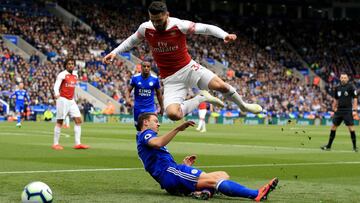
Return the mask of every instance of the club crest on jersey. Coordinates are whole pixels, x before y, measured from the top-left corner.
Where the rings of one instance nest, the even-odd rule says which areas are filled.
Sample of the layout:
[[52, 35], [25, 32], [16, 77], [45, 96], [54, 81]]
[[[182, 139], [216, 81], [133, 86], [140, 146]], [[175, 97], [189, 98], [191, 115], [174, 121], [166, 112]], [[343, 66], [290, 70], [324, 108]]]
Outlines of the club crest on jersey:
[[344, 93], [344, 96], [348, 96], [348, 92], [346, 90]]
[[136, 84], [140, 85], [143, 83], [139, 82]]
[[153, 86], [153, 82], [149, 82], [149, 86]]
[[338, 91], [337, 94], [339, 98], [341, 95], [341, 91]]

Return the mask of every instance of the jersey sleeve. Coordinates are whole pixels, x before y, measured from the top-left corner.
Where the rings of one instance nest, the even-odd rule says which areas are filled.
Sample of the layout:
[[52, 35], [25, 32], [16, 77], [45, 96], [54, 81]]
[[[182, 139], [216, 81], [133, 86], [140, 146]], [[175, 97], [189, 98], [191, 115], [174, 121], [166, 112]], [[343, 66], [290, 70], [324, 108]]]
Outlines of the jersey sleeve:
[[353, 84], [352, 86], [352, 94], [353, 98], [357, 98], [357, 90]]
[[156, 89], [160, 89], [160, 83], [159, 78], [155, 78], [155, 83], [154, 88]]
[[129, 82], [130, 86], [135, 87], [135, 79], [133, 75], [130, 80], [130, 84]]
[[337, 93], [337, 89], [339, 88], [335, 87], [333, 91], [333, 95], [335, 99], [339, 99], [339, 97]]
[[225, 39], [225, 37], [229, 34], [222, 29], [216, 26], [207, 24], [200, 23], [196, 23], [195, 25], [194, 23], [193, 33], [198, 34], [206, 35], [210, 35], [221, 39]]
[[193, 34], [195, 30], [195, 23], [191, 21], [185, 20], [175, 19], [176, 23], [178, 26], [178, 27], [183, 34]]
[[154, 131], [150, 130], [146, 130], [145, 132], [141, 133], [140, 138], [140, 143], [143, 144], [148, 145], [148, 142], [153, 138], [157, 137], [157, 135]]
[[25, 96], [28, 102], [29, 104], [30, 102], [30, 97], [28, 93], [29, 92], [25, 92]]
[[58, 74], [54, 87], [54, 91], [55, 95], [56, 96], [60, 95], [60, 87], [62, 82], [65, 77], [65, 76], [62, 71], [60, 74]]

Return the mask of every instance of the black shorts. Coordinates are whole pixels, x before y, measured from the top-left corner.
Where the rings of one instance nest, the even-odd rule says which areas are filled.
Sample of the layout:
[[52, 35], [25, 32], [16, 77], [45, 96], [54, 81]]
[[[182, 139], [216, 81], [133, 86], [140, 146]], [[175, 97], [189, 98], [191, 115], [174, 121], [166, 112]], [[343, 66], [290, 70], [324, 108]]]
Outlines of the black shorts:
[[336, 112], [335, 113], [333, 119], [333, 123], [335, 126], [339, 126], [342, 122], [343, 120], [345, 124], [347, 126], [349, 126], [354, 125], [354, 121], [352, 113], [352, 111], [344, 111], [340, 112], [338, 111]]

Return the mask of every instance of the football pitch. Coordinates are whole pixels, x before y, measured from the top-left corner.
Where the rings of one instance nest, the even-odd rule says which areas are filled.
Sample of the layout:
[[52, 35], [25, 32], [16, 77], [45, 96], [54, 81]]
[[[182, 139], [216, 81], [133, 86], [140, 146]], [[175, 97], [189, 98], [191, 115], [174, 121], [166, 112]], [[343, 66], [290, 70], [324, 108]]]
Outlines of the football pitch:
[[[285, 126], [272, 126], [260, 125], [256, 126], [236, 125], [207, 125], [208, 132], [199, 134], [193, 127], [179, 134], [167, 147], [178, 163], [187, 155], [194, 154], [198, 156], [195, 166], [205, 171], [223, 170], [229, 173], [231, 179], [252, 188], [258, 188], [274, 177], [279, 177], [280, 182], [276, 190], [271, 193], [269, 199], [265, 202], [299, 202], [303, 203], [322, 202], [360, 202], [360, 153], [353, 152], [349, 133], [343, 125], [339, 128], [334, 142], [332, 151], [321, 151], [319, 147], [328, 142], [329, 126], [297, 126], [292, 124]], [[129, 124], [84, 124], [82, 130], [82, 143], [91, 145], [91, 149], [81, 151], [72, 149], [74, 142], [73, 129], [62, 129], [61, 144], [66, 148], [61, 151], [55, 151], [51, 149], [54, 123], [42, 123], [24, 122], [22, 128], [16, 128], [14, 123], [0, 123], [0, 203], [20, 202], [20, 197], [23, 187], [31, 181], [41, 181], [47, 183], [53, 191], [54, 202], [166, 202], [200, 202], [189, 197], [170, 196], [142, 169], [142, 165], [137, 156], [134, 127]], [[247, 199], [231, 198], [220, 195], [213, 198], [209, 202], [254, 202]], [[160, 135], [173, 128], [175, 124], [168, 124], [160, 127]], [[358, 140], [360, 132], [357, 126]]]

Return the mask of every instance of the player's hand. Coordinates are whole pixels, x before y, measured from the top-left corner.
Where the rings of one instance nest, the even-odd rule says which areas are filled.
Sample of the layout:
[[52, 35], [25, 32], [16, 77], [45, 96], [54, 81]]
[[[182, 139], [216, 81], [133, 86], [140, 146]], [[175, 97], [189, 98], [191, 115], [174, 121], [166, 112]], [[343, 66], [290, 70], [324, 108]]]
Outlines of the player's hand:
[[183, 160], [183, 164], [188, 165], [186, 166], [191, 166], [195, 163], [196, 157], [197, 159], [196, 155], [188, 155], [190, 156], [186, 156]]
[[55, 99], [59, 99], [60, 97], [60, 95], [55, 95]]
[[224, 42], [227, 43], [231, 42], [236, 40], [237, 38], [236, 34], [231, 34], [227, 35], [224, 39]]
[[191, 127], [195, 126], [195, 122], [193, 121], [187, 121], [183, 123], [177, 127], [177, 130], [182, 131], [183, 131], [190, 126], [193, 126]]
[[163, 115], [164, 113], [164, 108], [160, 108], [159, 115]]
[[125, 101], [127, 102], [126, 103], [130, 105], [130, 107], [133, 107], [133, 102], [129, 99]]
[[110, 64], [115, 59], [116, 55], [117, 54], [110, 53], [108, 54], [103, 58], [102, 62], [106, 64]]

